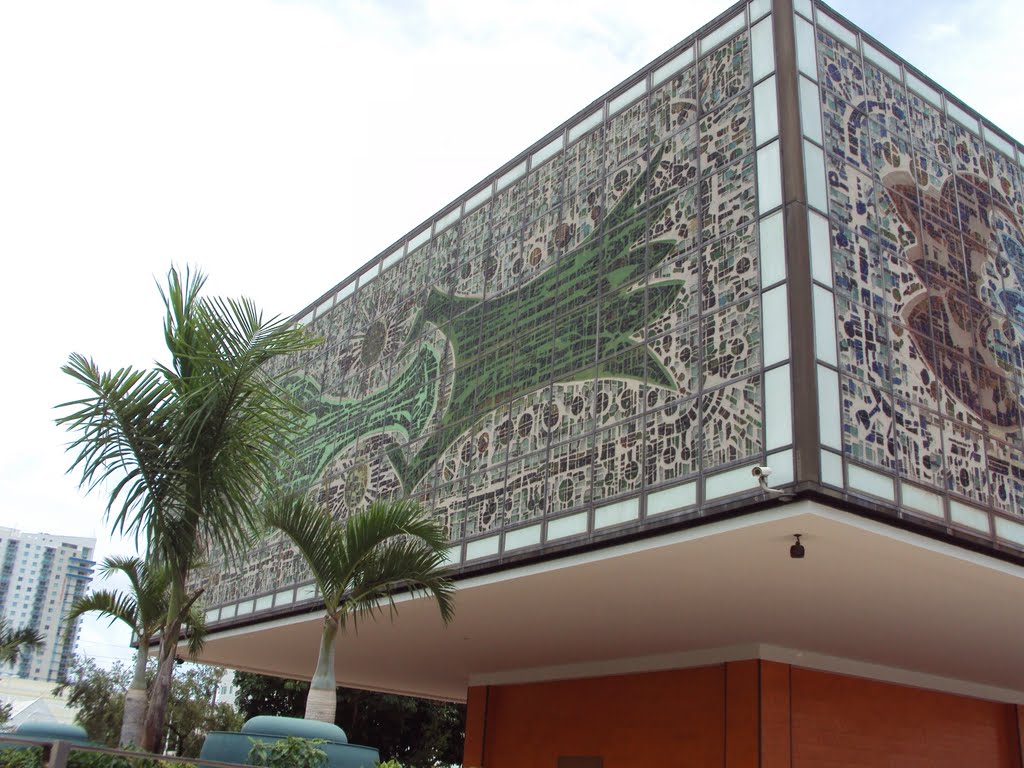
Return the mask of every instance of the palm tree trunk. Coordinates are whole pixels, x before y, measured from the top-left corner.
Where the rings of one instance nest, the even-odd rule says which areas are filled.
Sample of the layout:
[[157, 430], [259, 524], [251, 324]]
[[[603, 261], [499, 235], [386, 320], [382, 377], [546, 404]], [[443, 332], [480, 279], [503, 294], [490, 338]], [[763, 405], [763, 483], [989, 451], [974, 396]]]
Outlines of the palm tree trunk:
[[119, 744], [122, 749], [132, 746], [141, 746], [146, 713], [147, 695], [146, 677], [147, 653], [150, 639], [140, 637], [133, 676], [125, 695], [122, 723]]
[[339, 623], [337, 618], [327, 615], [324, 619], [319, 655], [315, 672], [311, 680], [306, 704], [305, 719], [315, 720], [332, 723], [335, 721], [337, 700], [336, 695], [337, 685], [334, 666], [335, 652], [335, 641], [338, 633]]
[[169, 631], [161, 636], [160, 650], [156, 675], [149, 693], [148, 702], [145, 719], [142, 748], [147, 751], [154, 752], [159, 749], [162, 741], [175, 657], [176, 641], [179, 629], [175, 626], [173, 633]]

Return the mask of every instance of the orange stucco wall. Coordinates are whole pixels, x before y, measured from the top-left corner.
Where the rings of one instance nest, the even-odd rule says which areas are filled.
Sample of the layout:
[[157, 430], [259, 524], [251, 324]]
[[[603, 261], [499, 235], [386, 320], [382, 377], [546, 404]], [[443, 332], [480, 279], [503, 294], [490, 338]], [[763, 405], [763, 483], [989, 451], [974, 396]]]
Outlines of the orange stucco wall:
[[945, 766], [1021, 766], [1016, 726], [1016, 708], [1010, 705], [844, 676], [793, 668], [791, 680], [793, 752], [793, 765], [838, 768], [871, 765], [896, 765], [906, 768], [939, 768]]
[[840, 768], [877, 765], [1021, 768], [1021, 727], [1024, 723], [1024, 709], [1015, 706], [754, 660], [693, 669], [539, 683], [471, 688], [468, 699], [465, 765], [486, 768], [556, 768], [559, 757], [601, 756], [604, 768], [653, 765], [720, 766], [727, 768]]

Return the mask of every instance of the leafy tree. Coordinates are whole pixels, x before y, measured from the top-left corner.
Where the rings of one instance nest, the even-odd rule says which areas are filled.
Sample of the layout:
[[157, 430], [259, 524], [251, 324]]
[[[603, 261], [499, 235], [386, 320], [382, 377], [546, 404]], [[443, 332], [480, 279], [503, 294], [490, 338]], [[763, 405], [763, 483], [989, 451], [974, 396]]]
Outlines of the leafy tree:
[[[457, 704], [339, 687], [337, 691], [336, 723], [345, 730], [351, 742], [372, 746], [378, 749], [383, 760], [397, 759], [410, 768], [431, 768], [461, 763], [465, 734], [465, 706]], [[238, 708], [246, 719], [258, 715], [302, 716], [308, 683], [236, 671], [235, 682]]]
[[[237, 730], [243, 721], [240, 715], [228, 702], [213, 703], [213, 694], [223, 676], [223, 670], [199, 665], [188, 665], [184, 672], [175, 676], [169, 698], [167, 725], [161, 736], [160, 745], [166, 743], [181, 756], [196, 757], [206, 734], [212, 730]], [[133, 674], [124, 664], [116, 663], [109, 670], [99, 667], [92, 659], [76, 657], [68, 682], [62, 684], [54, 690], [66, 696], [68, 705], [76, 710], [76, 721], [84, 727], [90, 739], [112, 747], [118, 745], [125, 694]], [[156, 661], [151, 661], [147, 673], [152, 680], [156, 672]]]
[[112, 747], [118, 746], [124, 707], [124, 696], [132, 677], [130, 669], [118, 661], [108, 669], [101, 668], [92, 658], [76, 656], [66, 681], [55, 687], [54, 693], [65, 696], [67, 705], [76, 711], [75, 721], [83, 727], [91, 740]]
[[257, 521], [253, 499], [265, 494], [277, 478], [279, 458], [287, 454], [289, 439], [298, 425], [299, 407], [281, 391], [267, 371], [270, 363], [281, 356], [304, 350], [316, 343], [303, 330], [277, 318], [266, 320], [249, 299], [206, 298], [201, 293], [206, 277], [187, 270], [183, 277], [173, 267], [161, 295], [165, 306], [164, 335], [171, 360], [148, 371], [126, 367], [103, 373], [93, 360], [75, 352], [61, 369], [89, 391], [85, 397], [59, 406], [70, 410], [57, 421], [76, 435], [68, 450], [77, 451], [69, 471], [81, 471], [81, 484], [91, 490], [110, 487], [106, 513], [114, 531], [144, 540], [147, 559], [169, 569], [169, 599], [159, 635], [158, 670], [150, 690], [141, 747], [153, 750], [163, 729], [177, 644], [188, 605], [198, 596], [189, 590], [189, 578], [196, 563], [213, 548], [230, 557], [244, 551]]
[[[309, 686], [307, 682], [239, 671], [235, 673], [234, 682], [236, 694], [236, 706], [246, 719], [261, 715], [269, 715], [291, 717], [301, 717], [304, 712]], [[342, 727], [347, 729], [345, 723], [339, 723]]]
[[319, 747], [323, 740], [289, 736], [273, 742], [255, 742], [248, 756], [249, 763], [270, 768], [324, 768], [328, 763], [327, 753]]
[[335, 646], [338, 634], [350, 619], [354, 625], [362, 618], [375, 618], [387, 607], [392, 617], [397, 609], [392, 593], [404, 588], [430, 594], [437, 602], [442, 620], [448, 624], [454, 612], [454, 586], [445, 572], [447, 538], [440, 522], [424, 515], [419, 505], [409, 500], [375, 501], [364, 512], [348, 517], [344, 523], [334, 520], [330, 514], [303, 495], [293, 494], [274, 496], [266, 511], [266, 524], [291, 538], [305, 559], [320, 590], [326, 612], [316, 669], [311, 680], [305, 713], [306, 718], [334, 722], [336, 710]]
[[[169, 594], [169, 570], [164, 566], [153, 566], [136, 557], [109, 557], [101, 565], [99, 571], [104, 579], [115, 573], [124, 573], [130, 584], [130, 592], [124, 593], [111, 590], [95, 591], [76, 600], [65, 619], [69, 627], [84, 613], [96, 612], [113, 622], [120, 621], [129, 627], [138, 639], [138, 649], [132, 678], [125, 695], [119, 745], [126, 747], [140, 744], [146, 712], [147, 674], [147, 652], [151, 642], [163, 625], [168, 610]], [[206, 632], [204, 616], [193, 602], [181, 607], [185, 615], [181, 617], [189, 638], [189, 656], [195, 656], [201, 649]]]
[[207, 733], [211, 731], [238, 731], [244, 720], [231, 703], [222, 701], [214, 703], [216, 690], [223, 677], [223, 670], [201, 665], [189, 665], [184, 673], [175, 675], [168, 710], [166, 733], [166, 742], [168, 749], [183, 757], [197, 757]]
[[9, 623], [6, 617], [0, 615], [0, 663], [15, 665], [24, 651], [40, 649], [44, 643], [44, 638], [38, 631], [29, 627], [13, 628]]

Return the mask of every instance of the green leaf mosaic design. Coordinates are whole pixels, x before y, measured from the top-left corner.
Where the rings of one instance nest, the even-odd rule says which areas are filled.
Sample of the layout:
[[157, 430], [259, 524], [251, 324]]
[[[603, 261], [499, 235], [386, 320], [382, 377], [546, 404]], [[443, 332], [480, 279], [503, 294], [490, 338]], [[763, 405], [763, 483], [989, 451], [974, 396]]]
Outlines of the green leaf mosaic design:
[[[387, 452], [408, 493], [466, 428], [468, 419], [497, 402], [539, 389], [550, 383], [591, 378], [598, 349], [603, 359], [600, 376], [632, 378], [671, 388], [675, 380], [639, 340], [647, 323], [667, 312], [678, 292], [680, 281], [666, 280], [642, 289], [648, 259], [657, 264], [675, 248], [674, 240], [645, 243], [647, 207], [658, 216], [675, 192], [660, 193], [645, 206], [645, 193], [662, 156], [660, 150], [605, 219], [603, 238], [595, 233], [539, 276], [515, 290], [485, 302], [433, 289], [409, 334], [410, 339], [422, 338], [426, 324], [436, 326], [452, 345], [456, 366], [451, 385], [451, 394], [437, 430], [411, 458], [395, 444]], [[291, 384], [302, 401], [310, 403], [306, 440], [299, 448], [295, 484], [313, 484], [335, 455], [365, 435], [394, 430], [409, 438], [418, 438], [437, 404], [437, 354], [425, 346], [412, 363], [392, 384], [360, 400], [325, 398], [312, 376]], [[600, 324], [594, 320], [593, 307], [603, 301]]]

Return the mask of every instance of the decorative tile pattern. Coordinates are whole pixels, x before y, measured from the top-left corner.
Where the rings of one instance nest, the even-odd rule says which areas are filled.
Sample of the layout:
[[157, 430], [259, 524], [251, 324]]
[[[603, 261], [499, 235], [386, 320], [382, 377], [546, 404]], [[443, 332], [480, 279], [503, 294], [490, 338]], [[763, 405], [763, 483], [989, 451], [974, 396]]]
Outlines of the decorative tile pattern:
[[830, 195], [842, 403], [845, 453], [851, 458], [1009, 514], [1024, 514], [1020, 501], [1024, 455], [1022, 367], [1024, 360], [1024, 317], [1017, 308], [1024, 306], [1024, 195], [1019, 168], [927, 100], [821, 32], [818, 47]]
[[[670, 483], [763, 455], [758, 242], [749, 42], [744, 31], [507, 185], [368, 284], [341, 298], [313, 327], [328, 340], [322, 349], [289, 362], [296, 369], [286, 382], [308, 410], [307, 427], [283, 483], [310, 490], [339, 520], [362, 509], [374, 498], [407, 495], [423, 502], [456, 542]], [[258, 581], [252, 566], [223, 574], [208, 593], [211, 602], [305, 580], [302, 570], [279, 567]], [[278, 544], [264, 556], [291, 563]]]

